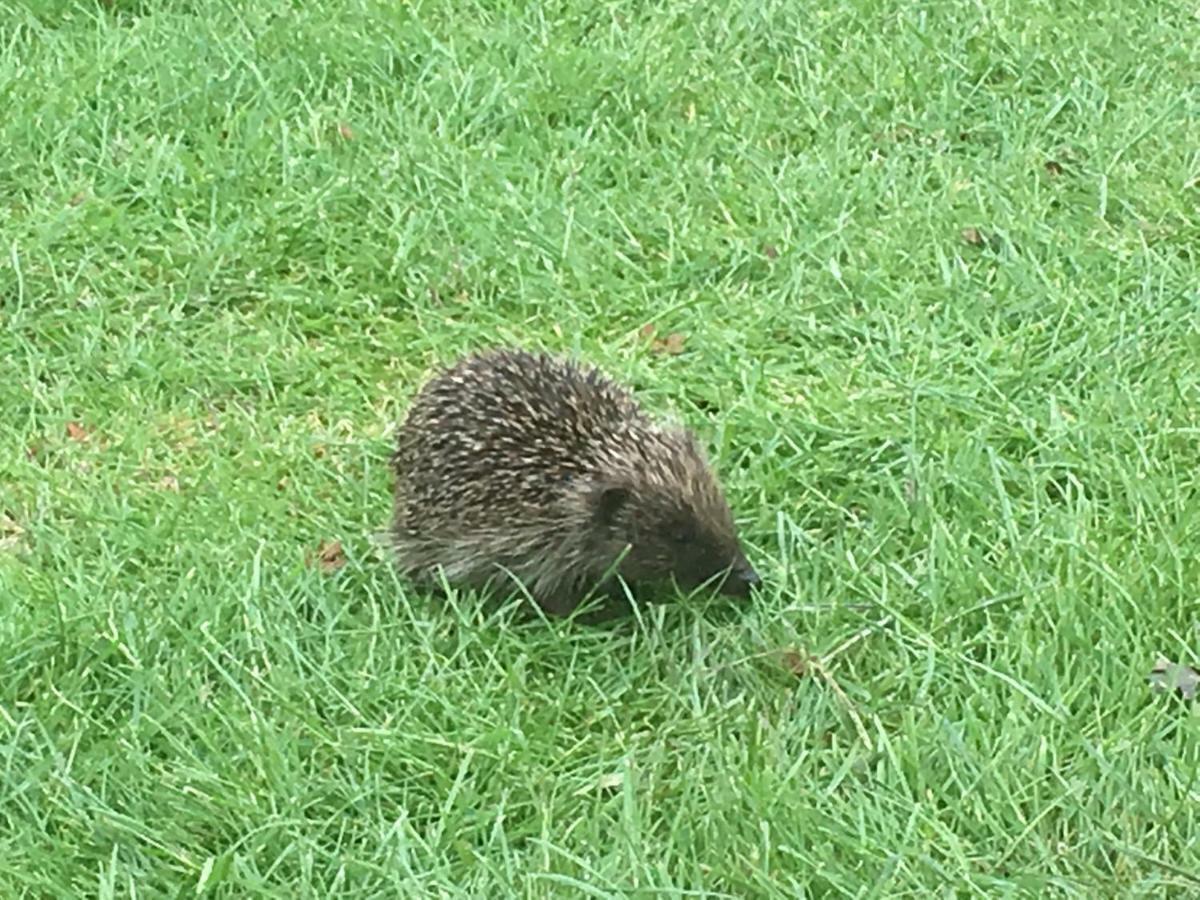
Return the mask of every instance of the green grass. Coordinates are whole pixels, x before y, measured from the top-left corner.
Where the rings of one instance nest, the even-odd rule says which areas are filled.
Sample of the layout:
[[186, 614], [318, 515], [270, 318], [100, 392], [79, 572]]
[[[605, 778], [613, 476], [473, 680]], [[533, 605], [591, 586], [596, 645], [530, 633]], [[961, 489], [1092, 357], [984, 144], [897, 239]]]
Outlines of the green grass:
[[[0, 892], [2, 897], [844, 896], [1180, 897], [1200, 894], [1200, 712], [1146, 686], [1157, 653], [1195, 664], [1200, 652], [1200, 104], [1195, 4], [1141, 0], [700, 4], [367, 2], [7, 2], [0, 6]], [[605, 628], [529, 621], [464, 595], [443, 604], [400, 583], [373, 537], [387, 522], [389, 432], [432, 365], [501, 341], [579, 354], [635, 386], [651, 408], [683, 417], [709, 446], [769, 589], [745, 608], [682, 600]], [[646, 322], [687, 336], [682, 355], [656, 354], [638, 332]], [[324, 540], [342, 540], [349, 563], [331, 574], [304, 561]], [[797, 653], [824, 659], [795, 673]]]

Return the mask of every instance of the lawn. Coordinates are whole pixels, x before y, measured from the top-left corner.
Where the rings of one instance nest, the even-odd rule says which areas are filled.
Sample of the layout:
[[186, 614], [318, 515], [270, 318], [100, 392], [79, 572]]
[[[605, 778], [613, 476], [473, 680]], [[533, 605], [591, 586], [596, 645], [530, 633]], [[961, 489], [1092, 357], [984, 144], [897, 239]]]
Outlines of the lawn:
[[[0, 1], [0, 897], [1180, 897], [1200, 895], [1200, 706], [1146, 684], [1158, 655], [1200, 667], [1200, 27], [1194, 2], [1034, 0], [985, 4], [771, 0], [753, 4], [521, 2]], [[720, 472], [765, 589], [750, 603], [682, 597], [605, 626], [533, 619], [470, 595], [430, 598], [399, 580], [379, 538], [391, 512], [387, 460], [393, 429], [423, 378], [464, 351], [501, 342], [576, 354], [634, 387], [649, 408], [693, 426]]]

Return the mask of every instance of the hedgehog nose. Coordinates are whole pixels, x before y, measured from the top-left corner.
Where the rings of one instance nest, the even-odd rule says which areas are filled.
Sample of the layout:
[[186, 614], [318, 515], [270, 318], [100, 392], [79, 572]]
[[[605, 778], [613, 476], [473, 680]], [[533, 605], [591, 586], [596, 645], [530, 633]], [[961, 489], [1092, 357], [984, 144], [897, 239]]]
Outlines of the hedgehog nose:
[[734, 571], [733, 577], [742, 584], [747, 592], [751, 589], [761, 586], [761, 579], [757, 572], [748, 563], [742, 567]]
[[749, 588], [755, 588], [761, 586], [761, 579], [758, 573], [748, 565], [737, 573], [742, 582]]
[[752, 589], [761, 586], [761, 578], [748, 562], [743, 561], [733, 567], [722, 586], [722, 592], [732, 596], [747, 597]]

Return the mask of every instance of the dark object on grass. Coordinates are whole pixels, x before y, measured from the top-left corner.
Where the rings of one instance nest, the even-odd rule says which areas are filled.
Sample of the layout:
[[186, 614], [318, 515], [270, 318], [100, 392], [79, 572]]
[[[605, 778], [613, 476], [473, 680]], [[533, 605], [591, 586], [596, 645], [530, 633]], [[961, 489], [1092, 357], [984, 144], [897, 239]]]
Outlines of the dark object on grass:
[[1164, 693], [1172, 690], [1185, 699], [1195, 700], [1200, 692], [1200, 672], [1187, 665], [1175, 663], [1160, 655], [1157, 659], [1148, 679], [1151, 689], [1156, 693]]
[[685, 589], [711, 582], [726, 594], [745, 597], [760, 579], [745, 557], [723, 492], [690, 431], [652, 423], [628, 392], [594, 370], [563, 360], [519, 350], [494, 350], [467, 357], [436, 376], [417, 396], [399, 433], [392, 463], [396, 479], [392, 533], [401, 570], [411, 578], [436, 586], [442, 573], [449, 584], [480, 588], [516, 578], [546, 612], [567, 615], [597, 588], [614, 601], [624, 595], [613, 571], [632, 586], [674, 578]]

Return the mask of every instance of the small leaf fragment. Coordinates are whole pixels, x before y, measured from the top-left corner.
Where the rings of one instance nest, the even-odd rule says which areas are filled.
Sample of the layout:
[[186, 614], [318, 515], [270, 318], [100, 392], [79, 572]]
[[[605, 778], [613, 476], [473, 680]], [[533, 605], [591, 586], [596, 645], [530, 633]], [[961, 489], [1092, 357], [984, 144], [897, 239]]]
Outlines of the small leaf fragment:
[[651, 348], [656, 352], [670, 355], [679, 355], [684, 351], [684, 347], [686, 340], [686, 336], [677, 332], [672, 332], [662, 339], [655, 339]]
[[599, 789], [612, 789], [621, 787], [624, 782], [624, 776], [622, 772], [618, 771], [604, 775], [598, 780], [595, 786]]
[[353, 140], [354, 134], [350, 126], [345, 121], [340, 121], [338, 124], [338, 132], [342, 139], [348, 141]]
[[653, 322], [649, 322], [640, 327], [638, 334], [643, 339], [649, 339], [653, 337], [656, 331], [656, 327]]
[[622, 787], [624, 780], [624, 774], [620, 771], [607, 773], [598, 778], [595, 782], [584, 786], [575, 791], [575, 796], [581, 796], [599, 790], [612, 790]]
[[0, 513], [0, 551], [18, 550], [23, 548], [25, 529], [18, 524], [15, 519], [5, 513]]
[[1200, 692], [1200, 673], [1190, 666], [1173, 662], [1160, 655], [1147, 678], [1152, 691], [1156, 693], [1164, 693], [1174, 690], [1185, 699], [1195, 700]]
[[331, 573], [343, 567], [347, 562], [341, 542], [333, 539], [333, 541], [322, 541], [318, 547], [315, 556], [309, 555], [309, 565], [315, 561], [323, 571]]
[[75, 421], [69, 421], [66, 426], [66, 430], [68, 438], [77, 442], [86, 442], [89, 438], [89, 432], [87, 428]]
[[985, 238], [979, 229], [975, 227], [966, 227], [961, 230], [960, 235], [964, 243], [973, 246], [982, 246], [985, 242]]
[[783, 667], [793, 674], [799, 677], [803, 677], [809, 674], [810, 662], [808, 655], [801, 651], [794, 649], [790, 649], [783, 652], [781, 659]]
[[777, 259], [779, 256], [779, 250], [774, 244], [766, 244], [763, 249], [764, 254], [768, 259], [773, 260]]

